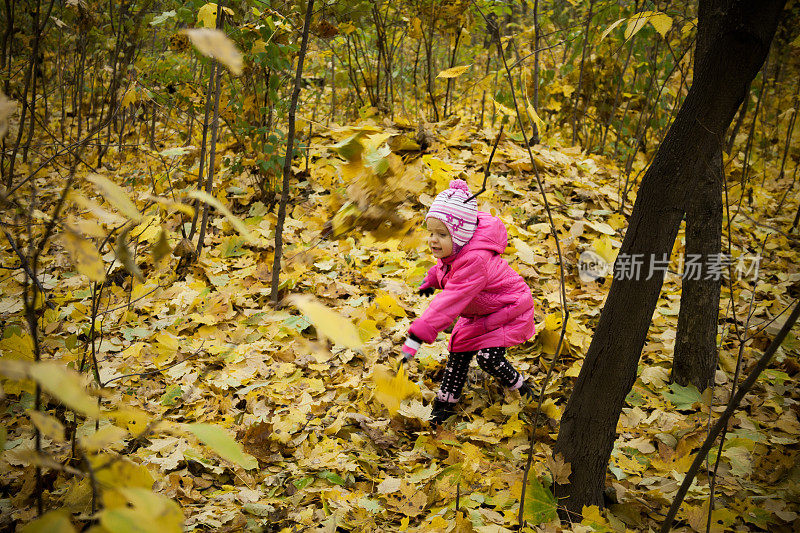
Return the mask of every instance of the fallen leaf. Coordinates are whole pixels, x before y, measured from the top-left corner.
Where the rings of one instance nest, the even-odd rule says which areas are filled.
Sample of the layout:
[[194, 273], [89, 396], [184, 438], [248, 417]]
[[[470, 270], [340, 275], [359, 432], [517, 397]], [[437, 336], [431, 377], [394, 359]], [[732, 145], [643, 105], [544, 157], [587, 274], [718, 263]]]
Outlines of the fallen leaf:
[[569, 483], [569, 476], [571, 473], [571, 464], [565, 462], [562, 454], [560, 452], [554, 456], [551, 454], [546, 456], [547, 465], [553, 477], [553, 481], [558, 484], [565, 484]]

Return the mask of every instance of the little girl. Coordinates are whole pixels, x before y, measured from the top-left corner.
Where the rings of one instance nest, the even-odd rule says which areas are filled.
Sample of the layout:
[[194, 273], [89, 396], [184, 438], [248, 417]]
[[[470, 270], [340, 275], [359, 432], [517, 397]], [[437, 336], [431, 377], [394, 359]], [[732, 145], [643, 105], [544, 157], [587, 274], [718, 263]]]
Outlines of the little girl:
[[433, 405], [431, 424], [438, 425], [452, 415], [465, 382], [470, 361], [476, 354], [479, 366], [508, 390], [516, 390], [532, 400], [533, 390], [505, 358], [506, 347], [519, 344], [531, 338], [535, 332], [533, 299], [525, 281], [501, 256], [507, 245], [507, 231], [501, 220], [489, 214], [477, 211], [477, 202], [471, 196], [465, 180], [452, 180], [449, 188], [438, 195], [426, 215], [426, 227], [430, 231], [429, 247], [437, 262], [428, 272], [419, 290], [420, 294], [431, 295], [436, 288], [444, 291], [434, 297], [422, 315], [412, 323], [402, 350], [405, 361], [414, 356], [422, 343], [430, 343], [459, 316], [449, 342], [449, 355], [441, 386]]

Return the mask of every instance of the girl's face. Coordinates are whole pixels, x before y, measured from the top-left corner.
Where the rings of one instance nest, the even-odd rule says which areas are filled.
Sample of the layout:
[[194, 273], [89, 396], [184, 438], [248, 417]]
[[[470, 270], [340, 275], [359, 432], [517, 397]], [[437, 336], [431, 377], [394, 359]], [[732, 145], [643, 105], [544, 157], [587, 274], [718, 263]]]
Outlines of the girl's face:
[[439, 259], [444, 258], [452, 254], [453, 248], [453, 244], [451, 236], [447, 228], [443, 222], [435, 218], [428, 218], [426, 222], [427, 228], [430, 233], [428, 240], [429, 246], [433, 256]]

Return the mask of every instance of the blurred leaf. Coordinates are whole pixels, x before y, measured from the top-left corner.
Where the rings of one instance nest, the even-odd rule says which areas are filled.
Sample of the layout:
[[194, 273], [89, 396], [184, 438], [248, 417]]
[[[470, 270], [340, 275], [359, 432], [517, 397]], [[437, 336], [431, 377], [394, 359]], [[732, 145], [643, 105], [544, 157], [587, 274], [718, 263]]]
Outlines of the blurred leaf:
[[236, 77], [242, 73], [243, 60], [240, 52], [235, 45], [225, 33], [220, 30], [208, 28], [198, 28], [196, 29], [185, 29], [180, 32], [187, 35], [192, 43], [199, 52], [208, 57], [215, 59], [228, 68]]
[[175, 17], [176, 13], [173, 9], [162, 13], [154, 18], [150, 23], [151, 26], [155, 26], [161, 24], [170, 18]]
[[73, 533], [76, 531], [70, 520], [69, 515], [65, 510], [55, 510], [49, 512], [27, 524], [18, 531], [21, 533]]
[[61, 242], [71, 257], [77, 271], [81, 274], [85, 275], [93, 282], [103, 282], [106, 276], [104, 263], [93, 242], [84, 238], [77, 233], [68, 228], [61, 235]]
[[446, 79], [453, 78], [457, 77], [461, 75], [469, 69], [470, 65], [463, 65], [450, 68], [440, 72], [435, 78], [442, 78]]
[[28, 415], [34, 425], [40, 432], [44, 436], [54, 441], [64, 441], [64, 427], [57, 419], [43, 412], [33, 410], [28, 412]]
[[133, 258], [132, 254], [128, 245], [128, 235], [131, 229], [131, 226], [127, 226], [120, 234], [117, 238], [115, 245], [115, 251], [117, 259], [121, 262], [128, 272], [136, 278], [140, 283], [144, 283], [145, 279], [138, 265]]
[[108, 178], [99, 174], [90, 174], [86, 179], [95, 185], [106, 200], [128, 218], [136, 222], [140, 222], [142, 218], [141, 214], [129, 197], [126, 191]]
[[119, 533], [145, 533], [149, 532], [170, 533], [183, 533], [183, 514], [177, 503], [165, 496], [156, 494], [145, 488], [128, 487], [117, 489], [126, 498], [130, 506], [107, 508], [100, 513], [100, 524], [110, 532]]
[[157, 240], [151, 247], [151, 254], [153, 263], [159, 263], [164, 258], [168, 256], [172, 251], [167, 238], [167, 233], [166, 229], [162, 227]]
[[99, 416], [100, 412], [96, 399], [87, 393], [81, 377], [75, 372], [60, 364], [52, 362], [39, 362], [31, 366], [29, 373], [31, 378], [38, 382], [46, 392], [72, 409], [88, 416], [95, 417]]
[[359, 160], [364, 150], [364, 147], [360, 140], [360, 139], [363, 134], [362, 132], [358, 132], [353, 135], [331, 146], [332, 149], [341, 157], [351, 162], [354, 161]]
[[196, 199], [213, 207], [223, 214], [234, 227], [246, 240], [252, 244], [256, 244], [258, 242], [245, 224], [224, 205], [214, 197], [204, 191], [193, 190], [188, 193], [189, 198]]
[[83, 448], [90, 451], [99, 451], [109, 447], [113, 444], [121, 442], [128, 437], [129, 432], [122, 428], [109, 424], [102, 427], [97, 431], [87, 436], [80, 438], [80, 443]]
[[17, 101], [9, 100], [4, 93], [0, 90], [0, 139], [2, 139], [6, 134], [8, 130], [8, 123], [10, 116], [16, 111], [17, 105]]
[[240, 444], [229, 435], [222, 427], [215, 425], [203, 423], [186, 424], [185, 429], [192, 433], [205, 445], [211, 449], [221, 457], [242, 467], [248, 470], [254, 469], [258, 467], [258, 462], [254, 457], [244, 452]]
[[372, 379], [375, 385], [375, 398], [384, 405], [392, 416], [398, 413], [403, 400], [413, 395], [418, 395], [420, 391], [419, 387], [408, 379], [404, 366], [400, 366], [396, 373], [392, 371], [384, 365], [376, 365], [372, 374]]
[[310, 296], [302, 295], [292, 295], [289, 299], [314, 325], [318, 332], [336, 344], [352, 348], [358, 349], [363, 347], [363, 343], [359, 335], [358, 329], [353, 325], [351, 321], [320, 303]]

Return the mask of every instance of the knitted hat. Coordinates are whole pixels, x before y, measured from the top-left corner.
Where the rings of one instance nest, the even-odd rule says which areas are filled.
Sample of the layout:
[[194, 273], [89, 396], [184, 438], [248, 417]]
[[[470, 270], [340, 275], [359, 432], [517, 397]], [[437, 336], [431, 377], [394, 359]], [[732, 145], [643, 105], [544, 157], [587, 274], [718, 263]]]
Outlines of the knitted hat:
[[445, 224], [451, 236], [454, 246], [455, 253], [468, 242], [474, 233], [477, 226], [477, 202], [475, 197], [464, 203], [471, 195], [467, 183], [459, 178], [451, 181], [448, 189], [438, 194], [428, 212], [425, 219], [436, 218]]

